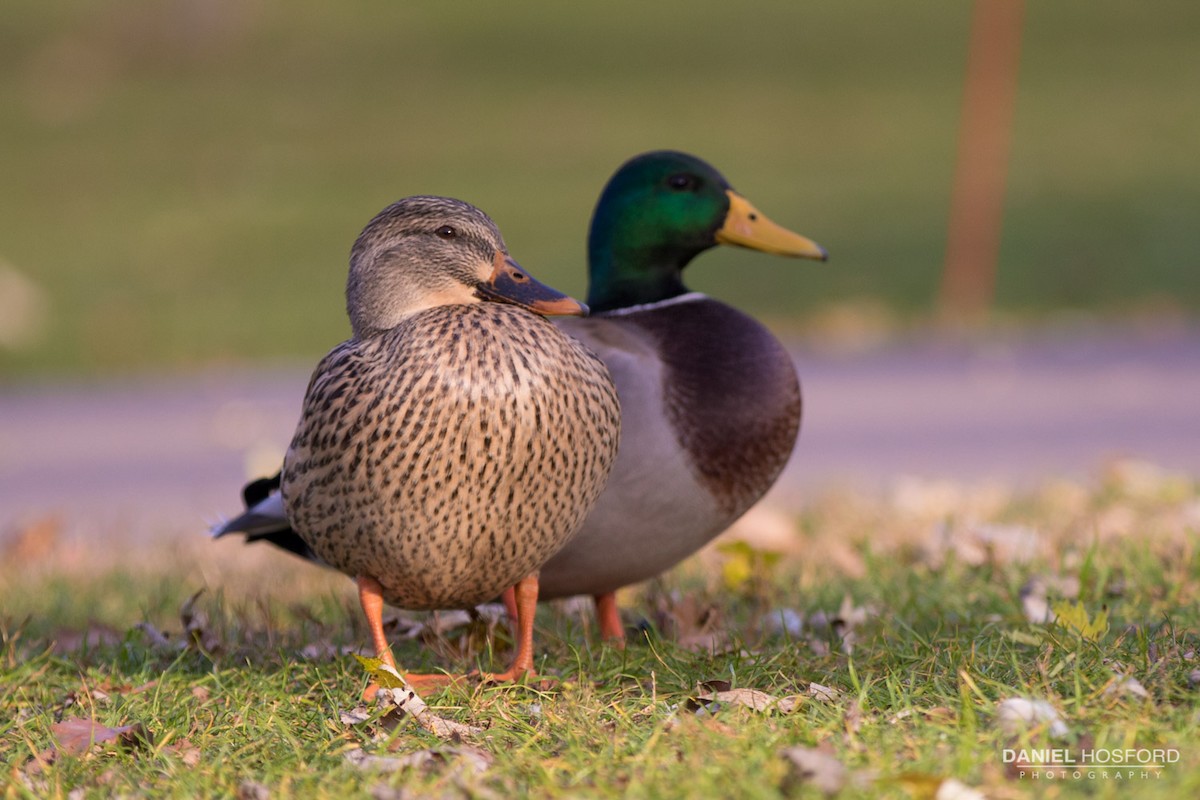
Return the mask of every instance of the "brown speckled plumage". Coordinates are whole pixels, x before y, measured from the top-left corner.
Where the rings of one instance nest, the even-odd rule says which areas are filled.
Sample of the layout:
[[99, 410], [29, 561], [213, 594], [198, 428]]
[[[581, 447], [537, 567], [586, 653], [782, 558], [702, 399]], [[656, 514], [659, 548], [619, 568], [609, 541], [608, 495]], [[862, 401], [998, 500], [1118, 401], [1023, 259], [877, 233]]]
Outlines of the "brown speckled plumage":
[[[533, 279], [509, 257], [496, 225], [477, 208], [452, 199], [420, 196], [390, 205], [367, 225], [353, 247], [346, 296], [354, 336], [321, 360], [309, 385], [300, 421], [281, 472], [279, 503], [299, 538], [293, 550], [312, 555], [354, 577], [376, 651], [387, 666], [395, 666], [382, 626], [383, 602], [415, 610], [473, 606], [513, 587], [518, 610], [518, 648], [512, 666], [496, 679], [515, 678], [533, 671], [533, 620], [538, 594], [537, 570], [576, 533], [604, 487], [616, 456], [620, 427], [619, 403], [609, 371], [599, 359], [540, 315], [584, 313], [584, 306]], [[448, 676], [408, 676], [410, 680], [441, 682]]]
[[482, 303], [436, 307], [418, 312], [383, 334], [342, 344], [320, 363], [309, 388], [300, 424], [284, 463], [282, 489], [287, 516], [320, 558], [350, 575], [371, 575], [382, 584], [387, 602], [410, 609], [464, 607], [487, 601], [536, 570], [575, 534], [603, 487], [615, 455], [620, 420], [615, 390], [600, 360], [547, 321], [517, 306]]

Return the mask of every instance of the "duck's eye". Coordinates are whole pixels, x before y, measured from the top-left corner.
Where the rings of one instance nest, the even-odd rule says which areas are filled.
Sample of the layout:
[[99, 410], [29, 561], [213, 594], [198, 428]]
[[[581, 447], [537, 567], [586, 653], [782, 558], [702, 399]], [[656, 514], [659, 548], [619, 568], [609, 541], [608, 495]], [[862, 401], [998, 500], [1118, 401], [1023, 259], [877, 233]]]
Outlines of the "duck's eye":
[[698, 181], [695, 176], [684, 173], [680, 173], [669, 176], [667, 180], [667, 185], [672, 189], [678, 191], [690, 191], [695, 189], [698, 185]]
[[435, 235], [442, 239], [447, 240], [455, 238], [458, 236], [458, 231], [453, 227], [448, 225], [444, 225], [435, 230]]

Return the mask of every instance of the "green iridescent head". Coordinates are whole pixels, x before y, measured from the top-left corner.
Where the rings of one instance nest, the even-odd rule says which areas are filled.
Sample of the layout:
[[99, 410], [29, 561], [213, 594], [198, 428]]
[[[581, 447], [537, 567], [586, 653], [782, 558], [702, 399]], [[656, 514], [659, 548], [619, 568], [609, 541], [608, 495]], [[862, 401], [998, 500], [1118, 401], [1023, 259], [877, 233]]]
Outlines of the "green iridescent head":
[[655, 151], [637, 156], [620, 167], [604, 188], [594, 213], [589, 234], [589, 304], [595, 312], [660, 301], [687, 292], [680, 273], [697, 254], [718, 244], [731, 244], [783, 255], [825, 260], [825, 250], [810, 240], [772, 223], [732, 188], [721, 174], [703, 160], [677, 151]]

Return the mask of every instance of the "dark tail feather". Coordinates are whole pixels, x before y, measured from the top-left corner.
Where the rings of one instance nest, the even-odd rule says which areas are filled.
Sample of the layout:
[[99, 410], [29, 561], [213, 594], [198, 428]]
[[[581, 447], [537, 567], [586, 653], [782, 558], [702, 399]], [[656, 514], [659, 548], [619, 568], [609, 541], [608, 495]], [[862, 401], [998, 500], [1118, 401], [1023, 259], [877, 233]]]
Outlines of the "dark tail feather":
[[316, 555], [303, 539], [292, 529], [289, 527], [284, 529], [264, 532], [252, 535], [247, 534], [246, 539], [247, 543], [265, 541], [304, 559], [325, 566], [324, 562]]
[[247, 509], [251, 509], [281, 489], [281, 472], [277, 472], [274, 476], [256, 479], [245, 485], [242, 491], [243, 500]]
[[279, 494], [280, 474], [271, 477], [255, 480], [245, 486], [242, 493], [247, 507], [246, 511], [233, 519], [214, 527], [211, 532], [214, 539], [234, 533], [244, 536], [247, 543], [265, 541], [302, 558], [320, 564], [325, 564], [289, 524]]

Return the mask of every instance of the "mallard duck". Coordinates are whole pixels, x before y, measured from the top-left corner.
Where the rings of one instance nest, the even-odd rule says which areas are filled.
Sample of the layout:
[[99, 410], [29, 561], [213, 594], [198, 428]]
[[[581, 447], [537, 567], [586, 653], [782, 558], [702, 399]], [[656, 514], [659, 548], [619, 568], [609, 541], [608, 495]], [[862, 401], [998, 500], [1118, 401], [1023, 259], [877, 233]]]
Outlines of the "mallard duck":
[[[488, 601], [515, 584], [518, 610], [518, 650], [511, 668], [493, 679], [514, 679], [532, 670], [532, 625], [538, 594], [537, 569], [575, 533], [602, 490], [615, 459], [620, 423], [616, 391], [604, 363], [539, 315], [586, 313], [583, 305], [536, 281], [510, 258], [497, 227], [482, 211], [462, 201], [419, 195], [388, 206], [367, 225], [352, 248], [346, 295], [353, 336], [326, 355], [311, 378], [298, 427], [284, 460], [276, 502], [292, 526], [292, 548], [342, 571], [356, 580], [375, 648], [385, 663], [395, 666], [380, 622], [383, 603], [410, 609], [466, 608]], [[409, 676], [413, 683], [436, 683], [446, 676]]]
[[540, 570], [542, 598], [589, 594], [595, 596], [602, 635], [620, 642], [625, 638], [615, 602], [614, 590], [656, 576], [701, 548], [751, 507], [773, 484], [793, 451], [801, 420], [801, 391], [791, 356], [764, 325], [734, 308], [685, 287], [681, 272], [696, 255], [718, 244], [736, 245], [779, 255], [824, 260], [827, 252], [813, 241], [772, 223], [742, 196], [708, 162], [681, 152], [657, 151], [637, 156], [620, 167], [604, 188], [594, 213], [588, 238], [590, 318], [557, 320], [555, 324], [599, 355], [612, 372], [622, 404], [622, 444], [609, 484], [578, 534]]
[[[620, 167], [603, 190], [593, 216], [588, 242], [590, 318], [557, 320], [558, 326], [597, 353], [611, 369], [622, 402], [622, 447], [608, 485], [580, 532], [540, 571], [540, 596], [545, 599], [583, 594], [594, 596], [602, 635], [619, 643], [625, 640], [614, 591], [659, 574], [689, 556], [729, 526], [773, 485], [795, 445], [801, 418], [801, 390], [790, 356], [769, 330], [748, 315], [684, 286], [681, 272], [698, 254], [719, 244], [736, 245], [778, 255], [823, 260], [828, 256], [821, 246], [770, 221], [737, 192], [715, 168], [697, 157], [674, 151], [654, 151], [633, 158]], [[289, 529], [277, 496], [278, 476], [249, 483], [243, 493], [247, 511], [217, 532], [240, 532], [311, 558], [304, 543]], [[504, 599], [514, 612], [514, 594], [510, 590]]]

